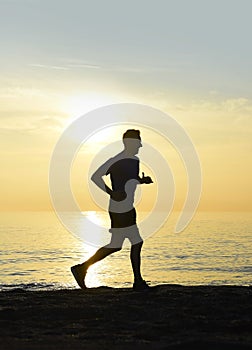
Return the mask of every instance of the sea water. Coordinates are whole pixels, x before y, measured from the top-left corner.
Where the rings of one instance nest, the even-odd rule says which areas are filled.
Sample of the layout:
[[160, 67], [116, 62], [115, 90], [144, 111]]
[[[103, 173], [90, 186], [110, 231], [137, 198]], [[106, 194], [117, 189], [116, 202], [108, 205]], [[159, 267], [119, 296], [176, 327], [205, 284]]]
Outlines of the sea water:
[[[183, 232], [174, 234], [174, 228], [179, 213], [173, 213], [159, 230], [144, 242], [142, 253], [142, 275], [151, 285], [164, 284], [199, 285], [252, 285], [252, 218], [251, 213], [211, 212], [198, 212]], [[69, 232], [60, 222], [54, 212], [1, 212], [0, 217], [0, 290], [7, 290], [15, 288], [32, 289], [32, 290], [45, 289], [76, 288], [77, 286], [70, 271], [70, 266], [84, 261], [95, 252], [98, 248], [86, 244]], [[109, 286], [114, 287], [131, 287], [133, 278], [129, 256], [130, 247], [127, 243], [122, 250], [93, 265], [89, 270], [86, 279], [87, 287]], [[82, 214], [102, 221], [109, 226], [108, 214], [104, 212], [86, 212]], [[141, 213], [137, 216], [141, 218]]]

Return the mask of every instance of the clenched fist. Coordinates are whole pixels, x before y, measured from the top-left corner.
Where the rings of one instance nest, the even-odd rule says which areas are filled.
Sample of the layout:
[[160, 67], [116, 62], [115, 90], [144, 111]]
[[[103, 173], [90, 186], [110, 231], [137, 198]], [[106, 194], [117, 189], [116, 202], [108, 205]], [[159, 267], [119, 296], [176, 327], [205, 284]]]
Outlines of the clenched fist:
[[145, 177], [144, 172], [142, 172], [142, 178], [140, 178], [140, 183], [143, 184], [148, 184], [153, 183], [153, 182], [150, 176], [146, 176]]

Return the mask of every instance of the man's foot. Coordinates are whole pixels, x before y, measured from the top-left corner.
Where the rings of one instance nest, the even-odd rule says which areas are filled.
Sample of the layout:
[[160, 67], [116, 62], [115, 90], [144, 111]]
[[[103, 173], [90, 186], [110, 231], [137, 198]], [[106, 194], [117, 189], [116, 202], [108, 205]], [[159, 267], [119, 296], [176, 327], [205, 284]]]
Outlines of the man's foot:
[[133, 285], [133, 290], [136, 291], [147, 291], [151, 288], [150, 287], [146, 282], [145, 280], [136, 280]]
[[71, 271], [75, 279], [78, 284], [82, 289], [86, 289], [85, 280], [84, 282], [87, 271], [87, 268], [83, 267], [83, 266], [79, 264], [71, 267]]

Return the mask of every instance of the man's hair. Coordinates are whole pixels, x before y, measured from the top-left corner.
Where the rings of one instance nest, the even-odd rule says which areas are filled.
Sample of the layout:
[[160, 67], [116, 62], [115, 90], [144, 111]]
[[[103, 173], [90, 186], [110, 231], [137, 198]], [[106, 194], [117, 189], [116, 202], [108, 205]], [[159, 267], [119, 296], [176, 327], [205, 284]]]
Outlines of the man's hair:
[[123, 139], [128, 138], [137, 139], [141, 140], [140, 133], [140, 131], [135, 129], [128, 129], [123, 135]]

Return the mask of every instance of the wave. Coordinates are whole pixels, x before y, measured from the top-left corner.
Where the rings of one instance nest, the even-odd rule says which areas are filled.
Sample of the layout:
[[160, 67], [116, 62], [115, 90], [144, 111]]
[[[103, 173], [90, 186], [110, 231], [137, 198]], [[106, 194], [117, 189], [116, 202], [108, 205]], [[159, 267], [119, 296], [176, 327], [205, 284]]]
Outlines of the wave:
[[57, 283], [41, 283], [37, 282], [39, 283], [30, 283], [10, 284], [0, 284], [0, 292], [3, 291], [18, 291], [16, 290], [25, 291], [31, 291], [46, 290], [50, 290], [69, 289], [74, 289], [72, 286], [59, 284]]

